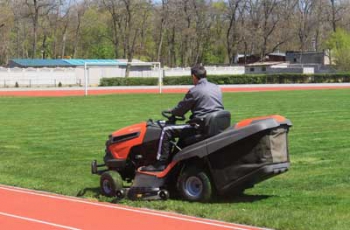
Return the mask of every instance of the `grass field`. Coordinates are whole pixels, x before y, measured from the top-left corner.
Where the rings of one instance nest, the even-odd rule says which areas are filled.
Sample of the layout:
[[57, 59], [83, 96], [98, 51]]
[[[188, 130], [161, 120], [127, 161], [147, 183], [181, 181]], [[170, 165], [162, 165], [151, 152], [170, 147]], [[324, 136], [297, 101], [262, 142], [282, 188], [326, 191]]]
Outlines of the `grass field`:
[[[292, 166], [289, 172], [261, 183], [252, 189], [246, 190], [244, 195], [230, 200], [217, 199], [210, 203], [191, 203], [178, 200], [158, 201], [152, 202], [140, 201], [134, 202], [123, 200], [121, 204], [171, 211], [208, 218], [278, 229], [349, 229], [350, 223], [350, 90], [319, 90], [311, 91], [260, 92], [250, 93], [224, 93], [224, 103], [227, 110], [231, 111], [234, 122], [250, 117], [272, 114], [282, 114], [294, 122], [289, 135], [289, 143]], [[160, 111], [172, 106], [184, 96], [180, 94], [158, 95], [118, 95], [83, 97], [45, 98], [22, 98], [0, 97], [0, 184], [5, 184], [106, 201], [113, 201], [99, 195], [99, 178], [90, 174], [90, 162], [95, 159], [101, 162], [104, 154], [104, 144], [108, 134], [119, 128], [151, 118], [160, 119]]]

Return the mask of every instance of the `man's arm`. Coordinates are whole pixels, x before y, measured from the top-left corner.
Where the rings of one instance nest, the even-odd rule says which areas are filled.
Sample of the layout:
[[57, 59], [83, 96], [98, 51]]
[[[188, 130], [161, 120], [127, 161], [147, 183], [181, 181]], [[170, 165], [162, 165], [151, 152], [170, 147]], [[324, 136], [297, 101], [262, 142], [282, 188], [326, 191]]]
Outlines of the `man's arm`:
[[193, 106], [195, 102], [195, 100], [193, 96], [190, 91], [188, 91], [183, 100], [179, 102], [177, 106], [176, 106], [171, 110], [170, 110], [173, 115], [178, 116], [182, 116], [186, 114]]

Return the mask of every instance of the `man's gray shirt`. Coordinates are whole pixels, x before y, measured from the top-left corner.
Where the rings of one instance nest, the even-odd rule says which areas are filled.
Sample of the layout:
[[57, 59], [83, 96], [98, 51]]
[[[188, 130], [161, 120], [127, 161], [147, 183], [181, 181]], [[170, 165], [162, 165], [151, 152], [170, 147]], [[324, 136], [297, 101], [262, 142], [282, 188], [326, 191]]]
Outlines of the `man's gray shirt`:
[[212, 83], [208, 82], [206, 78], [203, 78], [198, 81], [198, 84], [193, 87], [188, 91], [183, 100], [179, 102], [177, 106], [174, 107], [171, 111], [172, 114], [176, 116], [181, 116], [186, 114], [190, 109], [192, 113], [190, 119], [201, 117], [213, 112], [222, 110], [224, 109], [222, 101], [222, 93], [219, 87]]

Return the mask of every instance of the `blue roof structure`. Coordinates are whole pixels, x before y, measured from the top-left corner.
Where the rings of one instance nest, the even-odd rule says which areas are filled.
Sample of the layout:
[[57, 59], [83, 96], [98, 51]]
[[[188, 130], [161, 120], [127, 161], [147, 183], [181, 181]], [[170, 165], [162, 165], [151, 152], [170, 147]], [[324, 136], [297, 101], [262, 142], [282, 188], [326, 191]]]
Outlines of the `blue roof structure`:
[[96, 64], [97, 65], [126, 65], [125, 61], [121, 61], [116, 59], [12, 59], [9, 63], [10, 68], [11, 67], [69, 67], [84, 66], [86, 62], [90, 65]]
[[13, 59], [10, 61], [16, 64], [16, 66], [31, 67], [41, 67], [45, 66], [50, 67], [60, 66], [69, 67], [70, 65], [70, 64], [61, 59]]
[[61, 59], [63, 60], [71, 65], [76, 66], [84, 66], [85, 64], [86, 63], [100, 65], [116, 65], [121, 62], [115, 59]]

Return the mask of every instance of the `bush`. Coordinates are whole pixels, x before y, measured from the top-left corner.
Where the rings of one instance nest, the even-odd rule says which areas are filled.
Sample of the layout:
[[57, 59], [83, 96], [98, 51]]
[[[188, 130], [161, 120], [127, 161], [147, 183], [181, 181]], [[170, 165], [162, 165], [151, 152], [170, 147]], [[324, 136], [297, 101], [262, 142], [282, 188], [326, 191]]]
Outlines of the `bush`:
[[193, 84], [192, 79], [190, 76], [182, 76], [178, 77], [164, 77], [163, 80], [163, 85], [191, 85]]
[[130, 78], [119, 77], [115, 77], [117, 78], [102, 78], [100, 81], [100, 86], [143, 86], [141, 85], [148, 86], [157, 85], [158, 83], [158, 78], [134, 78], [128, 77]]
[[[268, 75], [264, 74], [256, 74], [234, 75], [222, 75], [216, 76], [210, 75], [207, 77], [209, 81], [219, 85], [230, 84], [282, 84], [305, 83], [333, 83], [350, 82], [350, 73], [342, 73], [340, 74], [313, 74], [309, 75], [303, 74], [272, 74]], [[183, 76], [181, 77], [165, 77], [163, 81], [165, 85], [188, 85], [192, 84], [190, 76]]]
[[[222, 75], [216, 76], [210, 75], [207, 77], [209, 81], [219, 85], [240, 84], [282, 84], [305, 83], [335, 83], [350, 82], [350, 73], [339, 73], [335, 74], [269, 74], [271, 75], [263, 74], [256, 74], [234, 75]], [[153, 86], [158, 85], [158, 78], [123, 78], [120, 77], [116, 78], [102, 78], [100, 82], [100, 86]], [[180, 76], [178, 77], [166, 77], [162, 80], [164, 85], [193, 85], [191, 76]]]

